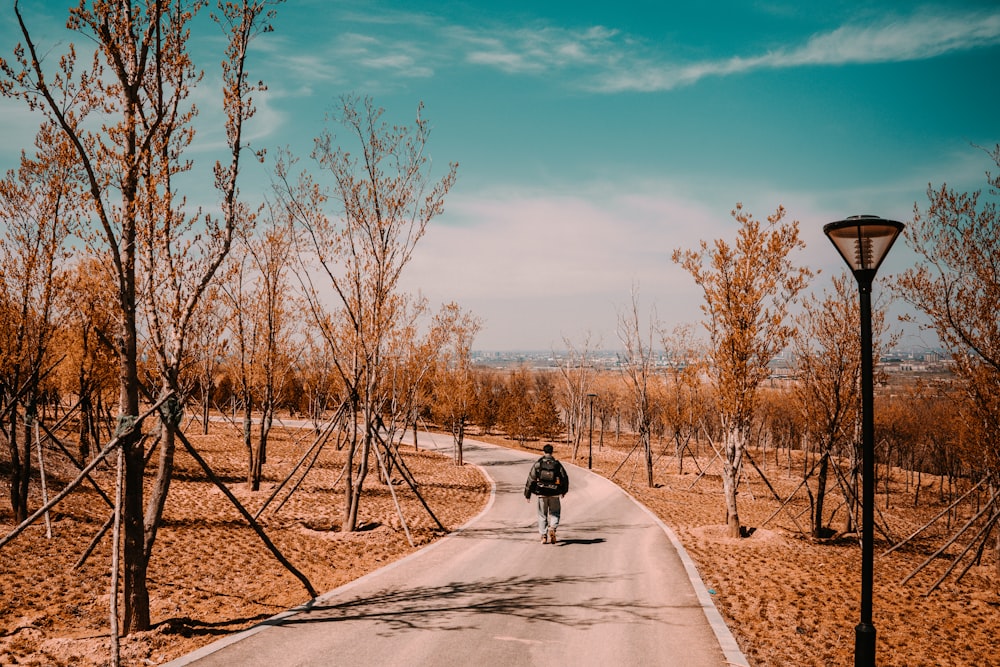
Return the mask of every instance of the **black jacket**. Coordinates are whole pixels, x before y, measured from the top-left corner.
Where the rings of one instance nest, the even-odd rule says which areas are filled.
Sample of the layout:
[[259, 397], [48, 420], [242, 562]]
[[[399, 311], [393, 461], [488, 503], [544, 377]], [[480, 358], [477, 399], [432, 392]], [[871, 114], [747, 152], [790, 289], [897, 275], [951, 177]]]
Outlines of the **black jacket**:
[[568, 476], [564, 468], [560, 462], [556, 460], [556, 471], [560, 488], [556, 490], [537, 489], [536, 484], [538, 477], [540, 464], [542, 460], [547, 458], [555, 460], [551, 454], [546, 454], [538, 460], [533, 465], [529, 473], [524, 492], [525, 498], [530, 498], [532, 493], [542, 496], [550, 496], [563, 495], [568, 492], [569, 485]]

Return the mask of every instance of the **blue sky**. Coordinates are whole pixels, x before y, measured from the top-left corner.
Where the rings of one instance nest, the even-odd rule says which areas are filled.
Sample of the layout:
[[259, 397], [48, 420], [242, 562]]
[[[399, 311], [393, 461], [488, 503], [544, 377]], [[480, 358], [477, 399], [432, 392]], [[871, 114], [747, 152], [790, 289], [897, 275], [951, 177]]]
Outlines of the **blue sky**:
[[[908, 221], [915, 203], [925, 205], [927, 183], [978, 190], [991, 163], [973, 144], [991, 147], [1000, 140], [996, 109], [1000, 108], [1000, 6], [995, 2], [726, 2], [673, 4], [660, 2], [345, 2], [293, 0], [279, 7], [274, 32], [257, 41], [251, 76], [269, 83], [251, 132], [255, 147], [288, 147], [304, 157], [342, 93], [370, 94], [395, 122], [410, 122], [420, 101], [433, 128], [428, 152], [440, 177], [451, 160], [459, 163], [459, 180], [416, 252], [405, 280], [435, 303], [455, 300], [485, 320], [476, 347], [489, 350], [562, 348], [564, 337], [578, 344], [588, 335], [607, 349], [618, 348], [617, 319], [637, 285], [643, 310], [668, 325], [700, 321], [700, 289], [669, 257], [675, 248], [694, 248], [700, 239], [733, 238], [735, 228], [729, 213], [737, 202], [762, 219], [781, 205], [801, 224], [807, 246], [799, 260], [823, 272], [814, 283], [823, 289], [842, 262], [821, 231], [823, 223], [861, 212]], [[3, 99], [2, 166], [11, 167], [34, 122], [26, 111]], [[54, 41], [67, 3], [21, 1], [26, 14]], [[913, 253], [899, 244], [881, 270], [883, 283], [913, 262]], [[206, 74], [202, 122], [210, 124], [216, 55], [201, 60]], [[9, 20], [0, 29], [2, 53], [8, 55], [17, 36]], [[209, 30], [197, 48], [210, 52], [217, 34]], [[211, 151], [214, 129], [200, 136], [204, 152]]]

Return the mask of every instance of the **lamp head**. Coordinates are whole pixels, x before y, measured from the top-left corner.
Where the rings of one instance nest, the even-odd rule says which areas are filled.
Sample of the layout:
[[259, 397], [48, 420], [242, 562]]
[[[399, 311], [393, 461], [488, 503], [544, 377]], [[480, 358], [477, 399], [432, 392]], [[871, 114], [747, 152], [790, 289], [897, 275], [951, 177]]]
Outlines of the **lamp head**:
[[892, 220], [888, 220], [872, 215], [857, 215], [824, 225], [824, 233], [828, 236], [859, 282], [871, 282], [895, 241], [903, 229], [905, 224]]

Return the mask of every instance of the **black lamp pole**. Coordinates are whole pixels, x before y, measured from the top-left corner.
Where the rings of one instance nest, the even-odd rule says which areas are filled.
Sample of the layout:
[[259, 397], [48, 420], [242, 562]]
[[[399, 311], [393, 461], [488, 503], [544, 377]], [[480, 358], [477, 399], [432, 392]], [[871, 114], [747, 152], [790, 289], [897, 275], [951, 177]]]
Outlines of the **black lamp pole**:
[[879, 267], [904, 226], [902, 223], [868, 215], [861, 215], [825, 225], [824, 230], [852, 271], [859, 286], [860, 304], [862, 436], [862, 473], [863, 477], [862, 498], [862, 555], [860, 621], [856, 627], [855, 667], [875, 667], [876, 631], [872, 620], [874, 568], [874, 545], [873, 538], [875, 475], [874, 448], [874, 418], [871, 297], [872, 283]]
[[860, 298], [862, 432], [863, 453], [862, 472], [863, 477], [862, 500], [862, 553], [860, 621], [856, 628], [855, 667], [875, 667], [876, 630], [872, 622], [873, 602], [873, 536], [875, 477], [874, 452], [874, 417], [872, 339], [871, 312], [871, 279], [858, 278]]

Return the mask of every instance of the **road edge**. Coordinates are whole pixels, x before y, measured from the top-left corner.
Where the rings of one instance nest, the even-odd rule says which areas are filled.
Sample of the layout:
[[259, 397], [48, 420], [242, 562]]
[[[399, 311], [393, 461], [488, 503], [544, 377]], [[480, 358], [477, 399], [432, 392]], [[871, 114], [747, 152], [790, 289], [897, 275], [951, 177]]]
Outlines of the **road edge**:
[[[490, 493], [486, 504], [481, 511], [465, 523], [441, 538], [399, 559], [339, 586], [316, 597], [303, 604], [281, 612], [247, 629], [222, 638], [164, 664], [161, 667], [184, 667], [215, 653], [235, 643], [247, 638], [292, 616], [310, 610], [315, 606], [340, 595], [376, 576], [381, 575], [416, 557], [424, 555], [446, 541], [466, 530], [481, 519], [492, 507], [495, 501], [497, 488], [496, 482], [483, 467], [475, 463], [467, 462], [464, 465], [471, 465], [478, 469], [490, 485]], [[498, 447], [489, 443], [476, 443], [494, 447]]]
[[[655, 513], [620, 485], [592, 471], [586, 471], [618, 489], [650, 517], [663, 531], [679, 556], [709, 624], [723, 651], [727, 664], [737, 667], [750, 667], [749, 663], [724, 620], [702, 579], [696, 565], [689, 555], [675, 532]], [[583, 470], [579, 466], [573, 466]]]

